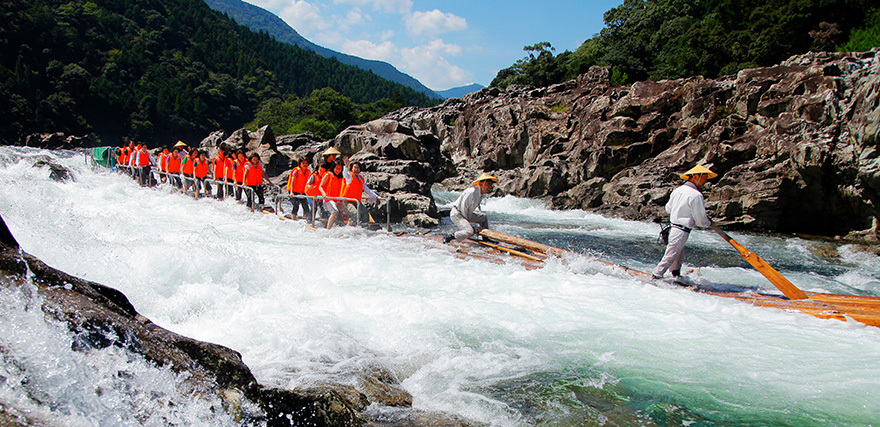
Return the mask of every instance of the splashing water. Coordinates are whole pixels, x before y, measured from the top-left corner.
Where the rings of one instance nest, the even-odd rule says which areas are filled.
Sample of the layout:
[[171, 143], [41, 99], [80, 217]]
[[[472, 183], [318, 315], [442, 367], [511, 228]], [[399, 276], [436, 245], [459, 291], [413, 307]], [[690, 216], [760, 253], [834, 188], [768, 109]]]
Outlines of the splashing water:
[[[343, 381], [365, 364], [384, 365], [399, 378], [418, 409], [445, 411], [498, 426], [627, 424], [632, 425], [868, 425], [880, 421], [880, 367], [880, 329], [765, 308], [681, 290], [654, 287], [580, 255], [538, 270], [456, 258], [449, 247], [426, 239], [344, 227], [312, 231], [299, 222], [280, 221], [273, 215], [254, 214], [233, 201], [195, 200], [163, 187], [144, 189], [117, 173], [89, 170], [80, 154], [4, 148], [0, 152], [0, 212], [24, 250], [71, 274], [122, 290], [143, 315], [169, 330], [238, 350], [261, 384], [291, 388], [328, 380]], [[506, 197], [489, 199], [484, 205], [495, 229], [647, 271], [660, 257], [656, 225], [608, 218], [580, 211], [550, 211], [537, 201]], [[880, 286], [880, 259], [850, 246], [831, 245], [833, 250], [817, 251], [819, 243], [779, 236], [735, 235], [804, 290], [876, 295]], [[114, 369], [100, 369], [99, 356], [65, 353], [64, 335], [50, 336], [34, 317], [30, 328], [1, 331], [4, 344], [16, 337], [59, 340], [57, 358], [71, 365], [59, 370], [41, 356], [32, 360], [33, 368], [49, 371], [72, 388], [54, 399], [73, 409], [61, 413], [67, 421], [107, 419], [117, 409], [88, 392], [94, 382], [111, 381]], [[721, 240], [707, 232], [695, 232], [689, 240], [688, 267], [709, 280], [766, 288], [771, 286]], [[32, 167], [34, 156], [47, 156], [73, 170], [75, 182], [59, 183], [48, 179], [48, 171]], [[149, 390], [163, 372], [138, 373], [137, 388]], [[178, 415], [196, 422], [205, 419], [199, 402], [194, 402]], [[0, 385], [4, 399], [20, 399], [27, 394], [7, 383]], [[438, 192], [438, 203], [450, 203], [455, 194]], [[44, 394], [58, 386], [42, 383], [32, 385]], [[39, 410], [60, 413], [47, 404], [33, 403]], [[76, 372], [94, 366], [92, 377]], [[5, 313], [28, 314], [11, 307]]]

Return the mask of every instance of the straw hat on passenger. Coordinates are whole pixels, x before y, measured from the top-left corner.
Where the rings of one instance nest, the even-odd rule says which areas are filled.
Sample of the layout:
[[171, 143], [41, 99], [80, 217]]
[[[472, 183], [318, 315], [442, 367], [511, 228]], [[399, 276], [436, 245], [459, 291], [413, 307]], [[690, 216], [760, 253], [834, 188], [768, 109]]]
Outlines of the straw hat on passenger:
[[322, 153], [323, 156], [336, 155], [341, 155], [342, 153], [340, 151], [333, 147], [330, 147]]
[[478, 185], [481, 181], [490, 180], [494, 182], [498, 182], [498, 179], [486, 173], [482, 173], [473, 183], [473, 185]]
[[692, 176], [702, 174], [706, 174], [708, 179], [712, 179], [718, 176], [717, 174], [713, 172], [709, 169], [702, 165], [698, 165], [683, 174], [679, 175], [682, 179], [689, 180]]
[[175, 147], [185, 147], [188, 145], [183, 142], [179, 140], [174, 146]]

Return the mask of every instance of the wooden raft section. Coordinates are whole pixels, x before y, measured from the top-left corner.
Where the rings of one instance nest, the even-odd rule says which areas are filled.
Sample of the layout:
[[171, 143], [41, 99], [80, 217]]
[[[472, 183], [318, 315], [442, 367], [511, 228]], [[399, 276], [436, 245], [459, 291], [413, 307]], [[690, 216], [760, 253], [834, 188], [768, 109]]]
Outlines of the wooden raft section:
[[[843, 321], [854, 320], [869, 326], [880, 327], [880, 297], [862, 296], [806, 292], [806, 299], [793, 300], [786, 297], [750, 292], [722, 292], [689, 288], [696, 292], [748, 302], [752, 305], [808, 314], [821, 318], [837, 319]], [[487, 229], [480, 231], [480, 235], [499, 242], [498, 244], [476, 241], [475, 242], [497, 252], [519, 257], [524, 260], [523, 264], [530, 268], [540, 268], [549, 256], [562, 257], [573, 254], [569, 251]], [[651, 274], [593, 258], [594, 261], [618, 268], [635, 277], [651, 280]]]

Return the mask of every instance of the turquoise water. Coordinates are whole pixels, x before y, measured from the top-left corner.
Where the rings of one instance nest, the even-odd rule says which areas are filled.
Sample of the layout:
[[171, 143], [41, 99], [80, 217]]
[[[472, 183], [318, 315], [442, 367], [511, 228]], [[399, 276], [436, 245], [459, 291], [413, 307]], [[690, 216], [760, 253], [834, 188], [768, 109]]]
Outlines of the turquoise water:
[[[167, 188], [143, 189], [125, 177], [87, 168], [81, 156], [64, 153], [2, 148], [0, 152], [0, 212], [25, 251], [66, 272], [122, 290], [141, 313], [167, 329], [238, 350], [261, 383], [279, 387], [302, 387], [326, 381], [349, 382], [365, 366], [381, 365], [396, 375], [418, 409], [450, 412], [495, 426], [660, 425], [873, 425], [880, 421], [880, 367], [880, 329], [744, 304], [641, 281], [591, 259], [596, 258], [647, 271], [659, 257], [663, 248], [655, 244], [658, 225], [608, 218], [580, 211], [551, 211], [538, 201], [507, 197], [490, 199], [483, 205], [495, 229], [583, 253], [536, 270], [456, 257], [450, 247], [415, 236], [405, 237], [344, 227], [314, 231], [299, 223], [253, 213], [236, 203], [186, 197]], [[154, 390], [159, 377], [179, 381], [165, 371], [130, 366], [142, 373], [120, 381], [114, 365], [68, 351], [63, 331], [53, 335], [53, 350], [42, 353], [27, 344], [55, 325], [41, 326], [28, 307], [27, 296], [2, 293], [3, 325], [15, 324], [24, 315], [33, 328], [0, 328], [6, 373], [16, 370], [11, 360], [27, 359], [26, 369], [0, 384], [0, 399], [27, 403], [58, 425], [103, 425], [117, 412], [132, 409], [161, 418], [170, 408], [133, 397], [133, 390]], [[880, 288], [880, 259], [853, 247], [787, 237], [733, 233], [733, 237], [758, 253], [803, 290], [877, 295]], [[686, 270], [694, 277], [770, 290], [771, 286], [715, 234], [700, 231], [691, 235]], [[229, 425], [230, 420], [210, 417], [210, 404], [163, 388], [183, 424]], [[59, 184], [48, 179], [48, 171], [31, 167], [36, 155], [45, 155], [73, 169], [77, 181]], [[102, 381], [119, 394], [95, 393], [91, 383]], [[437, 192], [439, 204], [449, 203], [456, 194]], [[48, 397], [35, 402], [24, 383]], [[56, 379], [48, 384], [26, 378], [37, 374]], [[118, 421], [121, 425], [139, 425], [136, 417]], [[70, 361], [60, 368], [53, 360]]]

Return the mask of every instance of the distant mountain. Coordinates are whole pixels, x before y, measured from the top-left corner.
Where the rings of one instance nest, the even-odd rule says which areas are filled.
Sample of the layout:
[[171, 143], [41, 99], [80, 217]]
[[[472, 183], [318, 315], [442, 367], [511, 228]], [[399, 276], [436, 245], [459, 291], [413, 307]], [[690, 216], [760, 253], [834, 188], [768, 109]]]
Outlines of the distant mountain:
[[443, 91], [437, 91], [436, 93], [444, 98], [459, 98], [465, 95], [478, 91], [486, 87], [475, 83], [465, 86], [453, 88]]
[[390, 81], [404, 85], [435, 99], [439, 99], [442, 97], [425, 86], [413, 77], [401, 72], [391, 65], [385, 62], [365, 59], [337, 52], [315, 44], [303, 37], [279, 17], [272, 13], [259, 7], [240, 0], [205, 0], [209, 7], [215, 10], [226, 14], [231, 18], [254, 31], [263, 31], [281, 42], [298, 46], [304, 49], [310, 50], [324, 57], [335, 58], [341, 63], [358, 67], [362, 69], [371, 71], [378, 76]]

